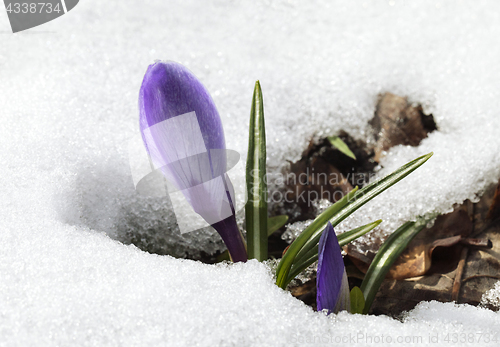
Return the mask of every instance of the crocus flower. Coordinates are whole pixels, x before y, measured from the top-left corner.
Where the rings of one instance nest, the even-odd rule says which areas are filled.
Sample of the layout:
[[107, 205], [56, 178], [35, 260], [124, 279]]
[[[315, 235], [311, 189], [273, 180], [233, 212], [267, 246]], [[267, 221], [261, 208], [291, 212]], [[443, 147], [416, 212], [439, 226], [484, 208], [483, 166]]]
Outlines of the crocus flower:
[[173, 62], [158, 62], [149, 66], [143, 80], [139, 96], [140, 128], [144, 143], [155, 169], [160, 169], [170, 185], [181, 191], [195, 211], [217, 230], [228, 248], [233, 261], [247, 261], [247, 256], [245, 242], [236, 224], [234, 204], [234, 192], [230, 181], [226, 173], [227, 169], [226, 149], [223, 129], [220, 117], [213, 101], [207, 90], [197, 78], [183, 65]]
[[319, 243], [317, 277], [317, 310], [320, 311], [325, 309], [328, 310], [328, 314], [332, 312], [336, 313], [342, 310], [350, 311], [350, 296], [346, 272], [338, 240], [331, 224], [329, 221], [321, 236]]

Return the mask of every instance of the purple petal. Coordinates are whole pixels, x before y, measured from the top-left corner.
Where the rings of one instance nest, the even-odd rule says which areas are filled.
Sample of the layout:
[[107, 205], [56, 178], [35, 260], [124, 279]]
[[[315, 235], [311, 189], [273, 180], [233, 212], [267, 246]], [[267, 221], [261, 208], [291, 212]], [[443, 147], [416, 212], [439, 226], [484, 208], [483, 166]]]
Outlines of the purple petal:
[[187, 68], [175, 62], [157, 62], [149, 66], [144, 78], [139, 94], [140, 128], [145, 146], [150, 156], [154, 169], [160, 169], [167, 180], [170, 192], [172, 187], [181, 191], [195, 211], [217, 230], [225, 242], [234, 261], [247, 261], [246, 248], [241, 234], [236, 225], [234, 205], [234, 193], [229, 179], [226, 174], [227, 164], [224, 134], [220, 118], [214, 103], [207, 90]]
[[246, 249], [245, 242], [241, 233], [238, 228], [236, 223], [235, 216], [234, 215], [224, 220], [219, 222], [212, 225], [218, 232], [223, 240], [231, 256], [232, 262], [239, 262], [237, 261], [246, 262], [247, 260], [247, 254]]
[[[211, 163], [210, 153], [207, 149], [205, 145], [200, 127], [195, 112], [184, 114], [162, 121], [142, 130], [142, 134], [145, 145], [148, 150], [152, 163], [155, 169], [161, 169], [165, 177], [179, 190], [190, 188], [208, 181], [218, 176], [213, 174]], [[221, 155], [216, 159], [224, 160], [225, 156]], [[215, 151], [223, 152], [226, 150], [220, 149]]]
[[336, 313], [342, 310], [346, 310], [350, 311], [350, 300], [348, 282], [340, 247], [332, 225], [328, 222], [326, 227], [322, 234], [319, 242], [317, 278], [317, 311], [327, 309], [329, 313], [333, 312]]
[[[142, 83], [139, 96], [140, 126], [141, 132], [150, 127], [165, 120], [185, 114], [195, 112], [201, 134], [207, 150], [216, 149], [226, 149], [223, 129], [219, 114], [213, 101], [207, 90], [190, 70], [182, 65], [175, 62], [167, 62], [157, 62], [149, 66]], [[213, 173], [215, 177], [226, 172], [225, 157], [221, 156], [217, 159], [224, 161], [213, 165], [219, 170]]]
[[190, 70], [182, 65], [173, 61], [163, 62], [159, 61], [149, 66], [143, 80], [140, 93], [141, 130], [167, 119], [191, 112], [196, 113], [208, 148], [225, 148], [224, 136], [222, 126], [218, 112], [212, 99], [207, 90]]

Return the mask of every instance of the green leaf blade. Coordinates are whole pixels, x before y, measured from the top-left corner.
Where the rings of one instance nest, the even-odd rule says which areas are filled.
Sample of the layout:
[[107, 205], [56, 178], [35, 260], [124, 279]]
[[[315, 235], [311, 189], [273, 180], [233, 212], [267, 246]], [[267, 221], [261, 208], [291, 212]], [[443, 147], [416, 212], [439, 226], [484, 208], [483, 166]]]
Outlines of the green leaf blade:
[[362, 314], [365, 306], [365, 299], [363, 293], [359, 287], [355, 286], [356, 287], [353, 287], [350, 293], [351, 309], [351, 313], [356, 314]]
[[[268, 218], [268, 229], [267, 233], [268, 237], [270, 236], [276, 231], [286, 224], [289, 218], [287, 215], [280, 215]], [[216, 259], [216, 262], [221, 262], [225, 260], [230, 260], [229, 254], [227, 250], [226, 250], [220, 254]]]
[[[316, 244], [316, 247], [310, 250], [300, 259], [296, 258], [291, 269], [288, 277], [287, 282], [288, 283], [296, 277], [300, 273], [316, 261], [318, 260], [318, 248]], [[337, 236], [340, 248], [344, 246], [353, 240], [360, 237], [365, 234], [369, 232], [379, 225], [383, 221], [380, 220], [370, 223], [343, 233]]]
[[332, 146], [339, 150], [340, 152], [353, 159], [356, 160], [356, 158], [354, 154], [347, 145], [340, 137], [336, 136], [329, 136], [328, 139]]
[[[333, 227], [334, 227], [363, 205], [377, 196], [381, 193], [400, 181], [426, 162], [433, 154], [432, 152], [429, 154], [419, 157], [397, 169], [392, 173], [364, 187], [356, 192], [354, 196], [350, 198], [346, 206], [335, 215], [331, 217], [330, 221]], [[322, 230], [317, 230], [306, 243], [300, 253], [299, 258], [303, 252], [307, 252], [317, 244], [321, 235]]]
[[428, 219], [421, 218], [415, 222], [406, 222], [389, 236], [380, 248], [366, 273], [361, 286], [361, 291], [363, 292], [365, 300], [365, 306], [362, 313], [368, 313], [377, 292], [380, 286], [392, 265], [409, 243], [420, 231], [424, 229], [427, 223]]
[[276, 284], [280, 287], [284, 289], [288, 283], [287, 278], [294, 260], [298, 253], [310, 238], [314, 234], [319, 230], [322, 231], [328, 222], [329, 218], [339, 212], [343, 207], [347, 205], [348, 201], [353, 197], [357, 190], [357, 186], [341, 199], [328, 208], [309, 225], [292, 243], [278, 265], [276, 272], [277, 279]]
[[279, 215], [272, 217], [268, 218], [267, 231], [268, 229], [267, 233], [268, 237], [287, 223], [289, 218], [287, 215]]
[[377, 221], [370, 223], [343, 233], [338, 236], [339, 245], [342, 247], [346, 245], [352, 241], [360, 237], [369, 232], [379, 225], [383, 221], [381, 220], [377, 220]]
[[276, 271], [276, 284], [283, 289], [286, 288], [289, 273], [294, 261], [295, 257], [301, 258], [308, 252], [318, 244], [322, 232], [329, 220], [334, 227], [363, 205], [410, 174], [427, 161], [433, 154], [432, 152], [413, 160], [381, 179], [366, 186], [360, 190], [354, 189], [341, 199], [327, 209], [314, 220], [299, 236], [290, 246], [280, 262]]
[[265, 129], [264, 112], [262, 92], [259, 81], [256, 81], [253, 97], [250, 116], [249, 137], [249, 143], [246, 167], [246, 184], [248, 201], [245, 206], [246, 223], [247, 233], [247, 243], [248, 259], [254, 258], [260, 261], [266, 260], [268, 256], [268, 237], [267, 196], [266, 163], [266, 144]]

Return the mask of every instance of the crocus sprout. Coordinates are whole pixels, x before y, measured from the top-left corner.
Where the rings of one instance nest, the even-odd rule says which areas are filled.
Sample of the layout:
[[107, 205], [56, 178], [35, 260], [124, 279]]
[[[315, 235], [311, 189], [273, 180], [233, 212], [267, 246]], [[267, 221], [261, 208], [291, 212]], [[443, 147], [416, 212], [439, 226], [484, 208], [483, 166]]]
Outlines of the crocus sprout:
[[173, 62], [158, 62], [148, 66], [139, 94], [140, 128], [144, 143], [155, 169], [160, 169], [167, 181], [167, 185], [181, 191], [193, 209], [197, 213], [219, 233], [226, 245], [233, 261], [247, 261], [246, 243], [236, 224], [233, 187], [226, 173], [227, 165], [225, 140], [221, 119], [213, 101], [207, 90], [197, 78], [183, 65]]
[[328, 314], [332, 312], [336, 313], [342, 310], [346, 310], [350, 312], [350, 295], [347, 277], [339, 243], [333, 228], [329, 221], [321, 236], [319, 243], [318, 255], [317, 282], [317, 311], [327, 310]]

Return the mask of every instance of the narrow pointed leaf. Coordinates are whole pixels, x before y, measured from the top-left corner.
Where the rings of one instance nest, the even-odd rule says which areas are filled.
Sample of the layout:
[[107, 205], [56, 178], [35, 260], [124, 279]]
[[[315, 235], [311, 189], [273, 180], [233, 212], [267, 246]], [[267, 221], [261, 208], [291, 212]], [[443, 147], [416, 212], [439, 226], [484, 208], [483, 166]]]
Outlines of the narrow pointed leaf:
[[248, 257], [256, 259], [260, 261], [266, 260], [268, 256], [268, 239], [267, 195], [266, 172], [266, 143], [265, 130], [264, 111], [262, 93], [259, 81], [256, 81], [251, 108], [249, 132], [249, 143], [246, 170], [246, 180], [248, 200], [245, 207], [247, 235], [247, 243]]
[[407, 246], [410, 241], [422, 230], [424, 229], [429, 219], [420, 218], [415, 222], [406, 222], [389, 236], [385, 242], [381, 246], [365, 275], [361, 287], [365, 300], [365, 305], [363, 313], [368, 313], [372, 303], [379, 288], [387, 273], [394, 262]]
[[351, 313], [355, 314], [357, 313], [362, 315], [363, 311], [365, 304], [365, 300], [363, 294], [363, 293], [359, 287], [355, 286], [351, 291], [350, 293], [351, 309]]
[[350, 304], [349, 289], [342, 255], [340, 247], [332, 225], [328, 223], [323, 233], [319, 242], [318, 249], [319, 258], [318, 258], [317, 281], [317, 307], [318, 311], [326, 309], [329, 313], [333, 312], [336, 313], [342, 310], [346, 310], [350, 311]]
[[[340, 246], [342, 247], [347, 244], [372, 230], [380, 224], [383, 220], [377, 220], [377, 221], [367, 224], [351, 230], [343, 233], [337, 236]], [[318, 247], [312, 247], [305, 253], [301, 255], [296, 257], [293, 262], [293, 265], [300, 264], [302, 260], [310, 257], [315, 251]]]
[[[272, 217], [268, 218], [268, 229], [267, 233], [268, 237], [270, 236], [276, 231], [286, 224], [288, 220], [288, 216], [286, 215], [279, 215]], [[223, 252], [218, 256], [216, 261], [219, 262], [226, 260], [230, 260], [229, 254], [227, 250]]]
[[[425, 163], [433, 154], [432, 152], [428, 154], [415, 159], [399, 168], [392, 173], [362, 188], [361, 190], [357, 191], [353, 198], [349, 200], [348, 204], [333, 218], [330, 220], [334, 228], [339, 223], [346, 218], [356, 210], [375, 197], [410, 174], [412, 172]], [[306, 252], [311, 248], [315, 248], [316, 244], [319, 240], [321, 231], [317, 231], [306, 243], [304, 247], [299, 253]]]
[[295, 257], [301, 257], [311, 249], [315, 247], [327, 222], [330, 221], [333, 227], [337, 225], [355, 211], [369, 201], [381, 193], [407, 176], [427, 161], [433, 154], [432, 152], [412, 161], [404, 165], [389, 175], [366, 186], [362, 189], [358, 191], [354, 189], [335, 204], [331, 206], [321, 214], [297, 237], [283, 257], [278, 266], [276, 274], [277, 279], [276, 284], [283, 289], [286, 288], [289, 273]]
[[[287, 282], [289, 283], [292, 280], [300, 273], [316, 261], [318, 260], [318, 256], [317, 247], [313, 248], [308, 252], [300, 259], [293, 263]], [[379, 225], [383, 221], [379, 220], [374, 222], [351, 230], [343, 233], [337, 236], [340, 247], [342, 247], [350, 242], [355, 239], [369, 232]]]
[[[349, 201], [355, 194], [358, 188], [356, 187], [350, 192], [344, 196], [344, 197], [328, 208], [313, 221], [299, 236], [289, 247], [277, 267], [276, 274], [277, 279], [276, 284], [280, 287], [284, 289], [289, 282], [287, 280], [292, 265], [295, 258], [306, 242], [315, 234], [320, 235], [326, 226], [330, 218], [334, 216], [347, 205]], [[317, 243], [319, 242], [319, 237]]]
[[286, 224], [289, 218], [287, 215], [280, 215], [268, 218], [267, 227], [267, 233], [268, 237]]
[[347, 145], [340, 137], [336, 136], [330, 136], [332, 137], [328, 137], [328, 139], [332, 146], [334, 147], [347, 156], [355, 160], [356, 160], [356, 158], [354, 154], [349, 148]]
[[376, 221], [359, 227], [343, 233], [338, 236], [339, 243], [341, 247], [360, 237], [369, 232], [379, 225], [382, 221], [383, 220], [378, 220]]

